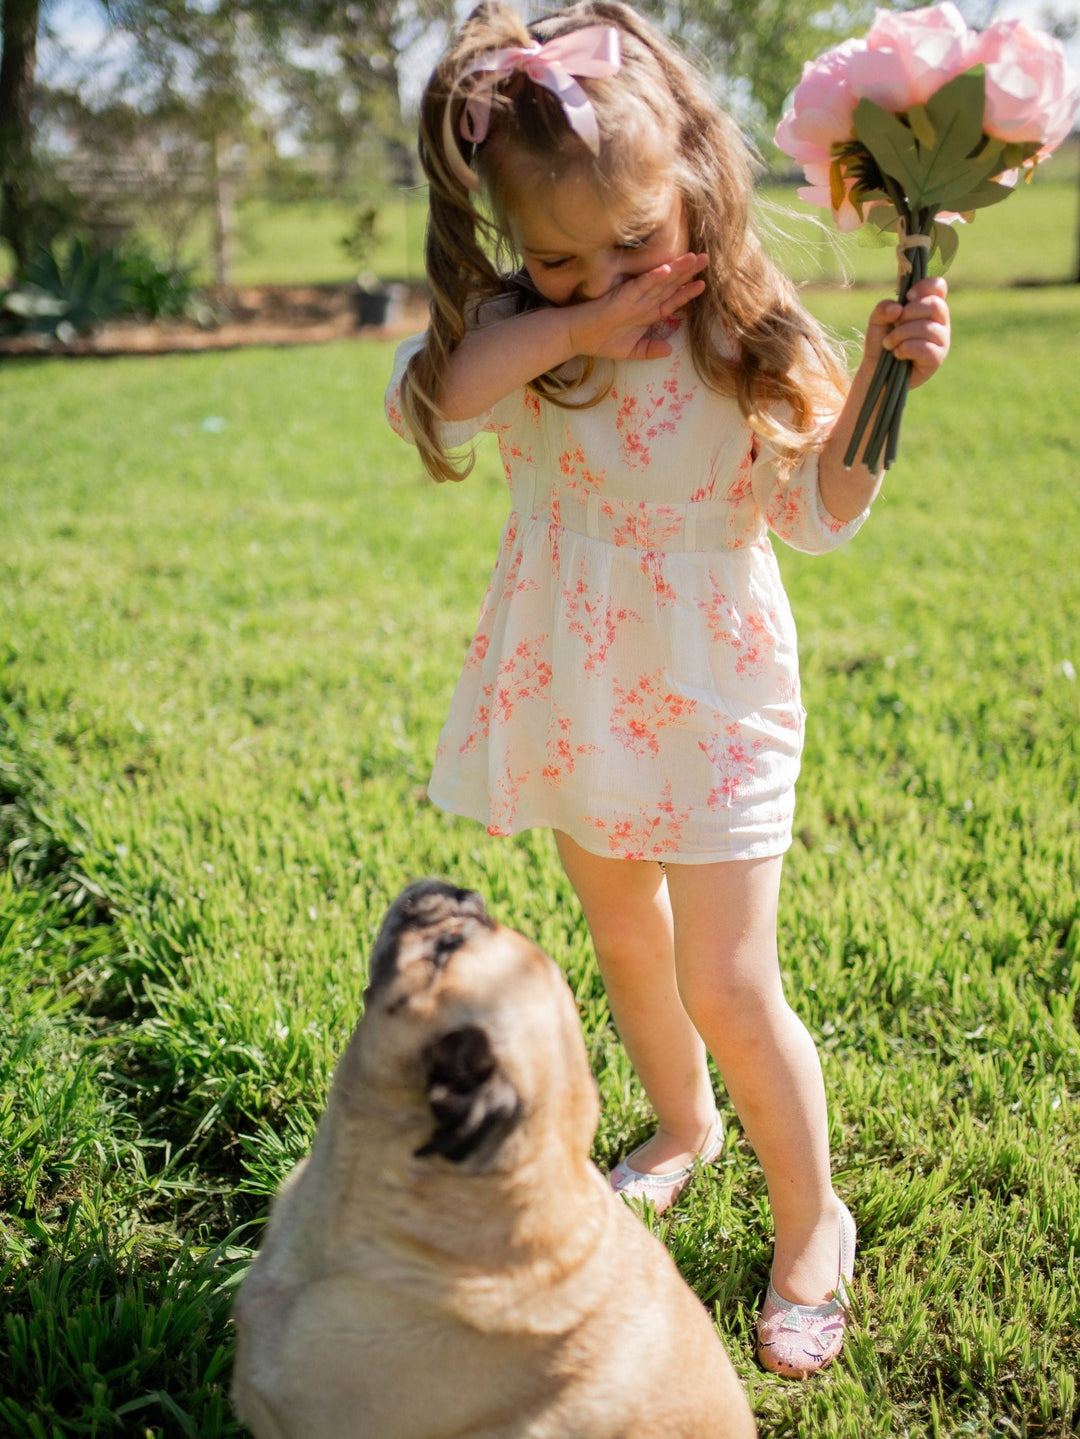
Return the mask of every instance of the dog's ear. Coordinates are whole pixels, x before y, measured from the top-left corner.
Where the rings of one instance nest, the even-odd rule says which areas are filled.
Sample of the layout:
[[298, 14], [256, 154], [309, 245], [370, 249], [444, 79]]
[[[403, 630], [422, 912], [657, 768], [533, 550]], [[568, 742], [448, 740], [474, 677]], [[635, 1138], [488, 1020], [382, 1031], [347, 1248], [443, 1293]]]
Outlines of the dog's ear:
[[417, 1158], [439, 1154], [456, 1163], [471, 1159], [481, 1162], [491, 1157], [520, 1119], [521, 1103], [518, 1093], [500, 1069], [485, 1032], [477, 1026], [468, 1026], [449, 1032], [433, 1042], [424, 1052], [429, 1106], [437, 1124], [432, 1139], [415, 1151]]

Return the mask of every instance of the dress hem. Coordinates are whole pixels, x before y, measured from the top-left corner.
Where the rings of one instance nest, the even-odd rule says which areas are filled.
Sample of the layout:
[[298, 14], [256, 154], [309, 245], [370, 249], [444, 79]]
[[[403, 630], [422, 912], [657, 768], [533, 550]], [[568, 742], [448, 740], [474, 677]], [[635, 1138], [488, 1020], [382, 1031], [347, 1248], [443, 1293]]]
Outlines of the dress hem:
[[433, 792], [429, 784], [427, 793], [431, 802], [444, 811], [483, 825], [487, 834], [497, 838], [510, 838], [534, 829], [545, 829], [564, 833], [583, 850], [600, 858], [604, 858], [690, 865], [732, 862], [775, 857], [785, 854], [793, 843], [791, 830], [732, 850], [687, 854], [657, 847], [656, 851], [617, 853], [608, 846], [601, 848], [593, 834], [579, 826], [573, 829], [564, 822], [559, 823], [541, 818], [533, 818], [515, 821], [511, 828], [493, 828], [487, 817], [466, 806]]

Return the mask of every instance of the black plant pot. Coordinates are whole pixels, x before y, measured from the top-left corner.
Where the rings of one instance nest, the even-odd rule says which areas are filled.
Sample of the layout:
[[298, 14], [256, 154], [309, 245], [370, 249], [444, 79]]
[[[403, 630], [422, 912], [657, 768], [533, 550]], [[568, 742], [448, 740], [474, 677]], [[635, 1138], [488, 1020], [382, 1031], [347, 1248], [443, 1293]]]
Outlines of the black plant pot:
[[387, 320], [392, 297], [389, 291], [384, 289], [369, 291], [359, 287], [356, 296], [357, 322], [360, 327], [378, 327], [384, 325]]

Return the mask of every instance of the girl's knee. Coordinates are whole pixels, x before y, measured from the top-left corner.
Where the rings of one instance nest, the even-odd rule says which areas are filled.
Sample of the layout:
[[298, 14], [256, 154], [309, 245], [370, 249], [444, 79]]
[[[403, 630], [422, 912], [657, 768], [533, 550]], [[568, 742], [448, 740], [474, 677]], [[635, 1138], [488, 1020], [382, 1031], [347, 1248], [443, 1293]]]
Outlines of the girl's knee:
[[733, 1044], [751, 1041], [776, 1024], [778, 1016], [788, 1009], [778, 982], [771, 976], [745, 978], [715, 973], [690, 979], [680, 976], [679, 991], [684, 1006], [695, 1026], [712, 1048], [717, 1043]]
[[589, 928], [598, 964], [605, 975], [621, 970], [632, 970], [642, 966], [672, 964], [671, 933], [648, 911], [636, 914], [632, 911], [612, 912], [589, 918]]

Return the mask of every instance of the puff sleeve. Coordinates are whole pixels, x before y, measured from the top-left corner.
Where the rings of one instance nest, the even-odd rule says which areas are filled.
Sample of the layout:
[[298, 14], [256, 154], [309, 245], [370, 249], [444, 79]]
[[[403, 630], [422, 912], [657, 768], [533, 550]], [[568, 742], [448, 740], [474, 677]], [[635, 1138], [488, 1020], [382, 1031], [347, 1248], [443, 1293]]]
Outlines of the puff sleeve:
[[793, 466], [785, 464], [777, 449], [767, 439], [756, 436], [751, 482], [757, 507], [771, 530], [790, 547], [807, 554], [823, 554], [837, 548], [855, 535], [868, 516], [869, 508], [848, 522], [837, 520], [826, 508], [820, 494], [819, 473], [820, 450], [810, 450]]
[[[405, 419], [401, 403], [402, 384], [409, 361], [425, 344], [425, 332], [403, 340], [396, 350], [390, 379], [384, 397], [384, 408], [390, 426], [406, 443], [415, 444], [415, 439]], [[472, 419], [441, 423], [440, 432], [443, 448], [451, 450], [467, 444], [480, 432], [494, 428], [493, 411], [489, 411]]]

